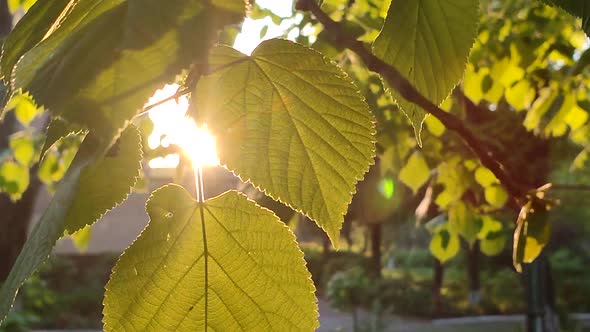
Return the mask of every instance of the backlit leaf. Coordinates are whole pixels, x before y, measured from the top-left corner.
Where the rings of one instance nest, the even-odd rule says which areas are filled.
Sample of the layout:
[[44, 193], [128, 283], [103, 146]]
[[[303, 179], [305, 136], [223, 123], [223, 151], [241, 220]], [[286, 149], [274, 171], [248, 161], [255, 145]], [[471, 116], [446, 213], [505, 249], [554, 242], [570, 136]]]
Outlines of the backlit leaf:
[[[392, 0], [383, 29], [373, 45], [375, 55], [392, 65], [403, 75], [408, 79], [416, 89], [436, 105], [443, 102], [463, 76], [469, 53], [477, 35], [479, 0]], [[392, 90], [392, 94], [412, 123], [418, 138], [424, 121], [425, 113], [422, 109], [404, 100], [397, 92]]]
[[22, 165], [12, 161], [3, 162], [0, 166], [0, 188], [2, 189], [10, 196], [11, 200], [15, 201], [21, 198], [23, 194], [29, 185], [30, 180], [29, 171], [28, 167]]
[[74, 245], [79, 252], [82, 253], [86, 252], [90, 243], [90, 241], [92, 237], [92, 228], [91, 226], [87, 226], [83, 228], [70, 235], [71, 238]]
[[506, 100], [515, 110], [519, 111], [528, 109], [531, 105], [535, 98], [535, 91], [527, 80], [522, 80], [517, 83], [506, 90], [505, 94]]
[[202, 203], [195, 202], [183, 188], [172, 185], [161, 188], [153, 193], [147, 204], [150, 223], [135, 242], [120, 258], [106, 287], [104, 314], [104, 327], [106, 332], [117, 331], [314, 331], [318, 326], [318, 316], [314, 288], [301, 251], [297, 245], [293, 233], [273, 213], [257, 205], [238, 192], [231, 191]]
[[132, 173], [137, 174], [140, 167], [141, 155], [141, 148], [139, 134], [135, 128], [130, 127], [123, 132], [118, 143], [110, 148], [101, 140], [92, 135], [87, 135], [74, 160], [60, 183], [50, 204], [32, 231], [6, 281], [0, 290], [0, 323], [9, 311], [18, 290], [22, 284], [47, 258], [56, 242], [67, 231], [72, 233], [95, 221], [107, 211], [123, 201], [127, 196], [135, 182], [135, 177], [128, 177]]
[[582, 27], [588, 36], [590, 36], [590, 0], [543, 0], [545, 3], [560, 7], [572, 15], [578, 17], [582, 19]]
[[81, 128], [78, 126], [69, 123], [63, 120], [58, 118], [51, 119], [51, 121], [46, 131], [46, 136], [45, 141], [43, 147], [41, 151], [41, 158], [43, 158], [48, 150], [62, 139], [71, 134], [81, 132]]
[[513, 264], [518, 272], [522, 272], [522, 263], [532, 263], [538, 257], [549, 240], [551, 233], [551, 225], [546, 215], [543, 211], [544, 207], [537, 207], [530, 202], [521, 209], [518, 217], [516, 229], [514, 233], [513, 250]]
[[[23, 56], [15, 67], [13, 86], [30, 92], [38, 103], [70, 122], [77, 123], [92, 129], [108, 139], [115, 137], [126, 124], [141, 108], [156, 89], [171, 81], [194, 61], [204, 60], [218, 30], [226, 24], [239, 22], [243, 15], [245, 4], [240, 0], [223, 1], [187, 0], [169, 1], [164, 6], [160, 0], [140, 0], [114, 1], [79, 0], [50, 36]], [[241, 4], [242, 12], [229, 12], [220, 8], [216, 4], [226, 8]]]
[[485, 188], [484, 195], [486, 200], [491, 206], [496, 208], [500, 208], [504, 207], [507, 202], [509, 198], [508, 193], [504, 190], [502, 186], [498, 185], [493, 185]]
[[494, 256], [499, 254], [504, 248], [507, 241], [507, 238], [503, 230], [503, 225], [501, 221], [496, 220], [489, 216], [482, 216], [482, 227], [480, 231], [477, 236], [480, 241], [480, 250], [487, 256]]
[[483, 254], [490, 257], [495, 256], [501, 253], [504, 249], [506, 245], [507, 238], [503, 231], [490, 232], [485, 238], [480, 240], [480, 249]]
[[448, 216], [449, 228], [451, 231], [461, 235], [470, 245], [473, 245], [482, 226], [482, 222], [467, 205], [467, 204], [462, 201], [458, 201], [448, 207]]
[[37, 1], [26, 14], [16, 25], [4, 42], [2, 49], [2, 57], [0, 61], [1, 73], [6, 81], [10, 80], [13, 67], [22, 56], [44, 38], [62, 12], [71, 1], [69, 0], [46, 0], [44, 1]]
[[6, 107], [7, 110], [13, 109], [15, 113], [16, 117], [19, 122], [25, 126], [28, 126], [32, 121], [42, 110], [38, 109], [30, 95], [25, 93], [17, 93], [12, 96], [8, 103]]
[[217, 137], [221, 162], [245, 180], [249, 180], [268, 194], [310, 217], [326, 231], [333, 243], [337, 245], [340, 229], [357, 182], [369, 168], [375, 151], [374, 118], [356, 88], [339, 68], [315, 51], [289, 41], [275, 39], [264, 42], [248, 57], [228, 47], [221, 46], [214, 49], [210, 58], [210, 65], [215, 74], [201, 79], [194, 95], [202, 121], [206, 122]]
[[15, 137], [11, 137], [10, 140], [9, 145], [13, 152], [14, 158], [22, 165], [26, 167], [30, 165], [33, 160], [35, 153], [35, 148], [33, 140], [31, 137], [24, 135], [20, 135]]
[[452, 258], [456, 256], [460, 249], [460, 241], [458, 236], [454, 233], [449, 231], [447, 227], [441, 227], [433, 236], [430, 243], [429, 248], [431, 253], [443, 264]]
[[399, 174], [399, 179], [405, 184], [412, 189], [415, 194], [427, 181], [430, 177], [430, 169], [427, 164], [421, 152], [415, 152], [409, 159], [405, 165], [401, 170]]
[[498, 184], [500, 182], [499, 181], [493, 173], [488, 168], [481, 166], [475, 172], [475, 179], [483, 188], [488, 187], [494, 184]]

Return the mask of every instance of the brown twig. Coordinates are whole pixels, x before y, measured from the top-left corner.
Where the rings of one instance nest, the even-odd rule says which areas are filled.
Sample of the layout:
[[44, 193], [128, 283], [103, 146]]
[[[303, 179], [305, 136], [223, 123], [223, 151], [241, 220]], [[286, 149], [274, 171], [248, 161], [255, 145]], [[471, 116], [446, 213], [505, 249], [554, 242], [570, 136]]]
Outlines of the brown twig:
[[574, 191], [590, 191], [590, 185], [578, 184], [552, 184], [551, 187], [554, 190], [558, 190], [569, 191], [567, 190]]
[[187, 88], [182, 88], [182, 87], [177, 90], [177, 92], [172, 95], [154, 103], [149, 105], [145, 106], [140, 113], [139, 113], [134, 117], [137, 118], [143, 116], [147, 114], [152, 110], [157, 107], [170, 101], [175, 100], [189, 93], [191, 90]]
[[352, 51], [362, 59], [368, 69], [381, 75], [393, 89], [397, 90], [404, 99], [420, 107], [438, 119], [447, 128], [457, 133], [460, 137], [481, 161], [484, 166], [491, 170], [503, 185], [517, 204], [522, 205], [521, 199], [528, 190], [516, 182], [502, 164], [497, 160], [489, 149], [470, 129], [466, 127], [461, 119], [450, 113], [445, 112], [425, 97], [395, 68], [377, 57], [361, 42], [347, 34], [343, 26], [329, 17], [319, 6], [315, 0], [297, 0], [296, 9], [311, 12], [322, 25], [334, 44]]

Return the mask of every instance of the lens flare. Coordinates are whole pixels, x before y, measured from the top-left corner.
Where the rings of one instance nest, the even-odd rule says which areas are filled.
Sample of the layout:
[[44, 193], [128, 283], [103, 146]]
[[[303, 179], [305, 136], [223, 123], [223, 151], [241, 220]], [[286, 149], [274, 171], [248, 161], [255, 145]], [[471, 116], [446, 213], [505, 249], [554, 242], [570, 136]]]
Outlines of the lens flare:
[[[150, 148], [155, 149], [161, 146], [166, 147], [172, 144], [178, 145], [186, 154], [190, 159], [195, 169], [210, 166], [214, 166], [219, 165], [219, 161], [216, 148], [216, 139], [210, 132], [205, 124], [198, 127], [192, 118], [185, 116], [189, 106], [189, 102], [186, 96], [182, 96], [175, 100], [171, 100], [152, 109], [149, 114], [150, 118], [154, 124], [154, 129], [149, 138], [148, 144]], [[146, 105], [154, 104], [167, 98], [174, 95], [180, 86], [177, 85], [166, 85], [165, 87], [157, 91], [150, 99]], [[179, 155], [169, 155], [163, 158], [157, 158], [149, 162], [151, 168], [173, 168], [177, 166], [179, 162]]]

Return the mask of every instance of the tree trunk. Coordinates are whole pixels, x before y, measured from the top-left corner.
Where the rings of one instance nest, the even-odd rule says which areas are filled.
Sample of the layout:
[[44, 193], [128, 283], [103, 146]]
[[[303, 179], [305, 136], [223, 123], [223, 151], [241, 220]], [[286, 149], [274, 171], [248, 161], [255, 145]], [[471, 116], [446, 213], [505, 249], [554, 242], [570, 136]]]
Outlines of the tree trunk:
[[467, 269], [468, 275], [469, 289], [468, 300], [471, 306], [475, 306], [478, 305], [481, 299], [481, 291], [480, 274], [479, 263], [480, 245], [478, 240], [472, 246], [468, 248], [467, 257]]
[[526, 332], [560, 332], [559, 322], [555, 308], [554, 287], [549, 262], [545, 254], [541, 254], [533, 263], [525, 265], [525, 279], [527, 300], [528, 304], [527, 323]]
[[[36, 166], [31, 171], [31, 181], [29, 187], [25, 192], [20, 200], [16, 202], [11, 201], [7, 195], [0, 193], [0, 283], [5, 281], [26, 240], [27, 236], [28, 225], [33, 211], [34, 201], [41, 184], [36, 176]], [[18, 124], [13, 112], [5, 115], [4, 119], [0, 124], [0, 152], [9, 148], [9, 136], [18, 129]], [[7, 0], [0, 0], [0, 37], [3, 39], [10, 31], [12, 27], [12, 18], [8, 9]]]
[[444, 274], [444, 266], [441, 261], [435, 258], [434, 261], [434, 278], [433, 282], [434, 316], [438, 317], [442, 316], [443, 312], [442, 296], [441, 291], [443, 286]]
[[381, 273], [382, 267], [381, 260], [382, 256], [381, 249], [381, 241], [382, 237], [381, 230], [382, 228], [380, 223], [372, 223], [368, 225], [371, 241], [371, 258], [369, 276], [373, 278], [381, 278]]

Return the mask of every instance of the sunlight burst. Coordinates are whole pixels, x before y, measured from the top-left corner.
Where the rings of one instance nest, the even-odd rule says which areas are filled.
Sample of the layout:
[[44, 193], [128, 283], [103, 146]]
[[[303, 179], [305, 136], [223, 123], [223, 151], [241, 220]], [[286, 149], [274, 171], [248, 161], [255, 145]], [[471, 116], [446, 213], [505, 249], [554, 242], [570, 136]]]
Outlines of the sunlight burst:
[[[189, 107], [189, 102], [187, 96], [183, 96], [175, 100], [169, 101], [152, 109], [149, 115], [154, 124], [154, 129], [148, 140], [148, 144], [151, 149], [155, 149], [160, 146], [167, 147], [172, 144], [179, 146], [186, 154], [190, 158], [194, 168], [220, 165], [216, 150], [215, 137], [211, 134], [206, 125], [198, 126], [186, 113]], [[149, 162], [150, 168], [172, 168], [177, 167], [180, 159], [178, 155], [170, 155], [154, 159]], [[148, 105], [154, 104], [175, 94], [179, 86], [177, 85], [167, 85], [158, 91], [148, 100]]]

